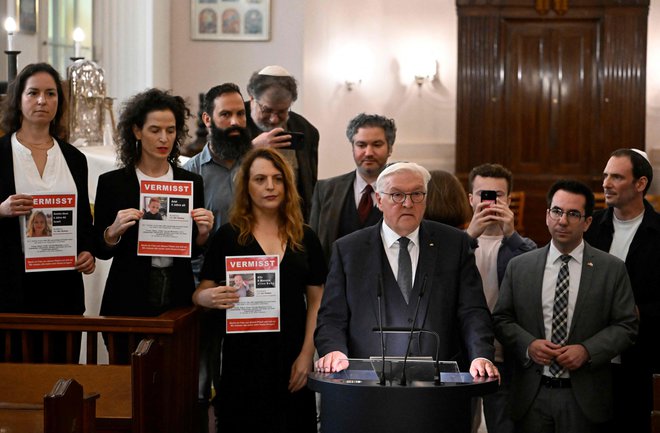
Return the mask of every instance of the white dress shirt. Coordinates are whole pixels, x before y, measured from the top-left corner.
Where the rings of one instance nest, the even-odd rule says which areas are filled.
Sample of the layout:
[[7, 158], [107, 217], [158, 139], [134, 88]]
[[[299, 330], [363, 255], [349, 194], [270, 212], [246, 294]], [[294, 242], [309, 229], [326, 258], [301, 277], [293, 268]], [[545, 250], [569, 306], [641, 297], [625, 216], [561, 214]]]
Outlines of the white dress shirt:
[[[401, 236], [396, 233], [383, 222], [381, 229], [381, 237], [388, 261], [395, 277], [395, 279], [398, 275], [398, 263], [399, 245], [398, 240]], [[417, 266], [419, 258], [419, 226], [415, 230], [406, 237], [410, 239], [408, 246], [408, 250], [411, 258], [412, 270], [412, 282], [414, 287]]]

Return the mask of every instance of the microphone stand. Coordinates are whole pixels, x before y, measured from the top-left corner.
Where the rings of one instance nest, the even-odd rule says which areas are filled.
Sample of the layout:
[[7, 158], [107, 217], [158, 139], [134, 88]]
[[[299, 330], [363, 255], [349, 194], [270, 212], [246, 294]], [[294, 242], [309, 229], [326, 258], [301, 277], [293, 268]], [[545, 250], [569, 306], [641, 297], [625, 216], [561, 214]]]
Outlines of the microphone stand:
[[404, 358], [403, 365], [402, 376], [400, 382], [400, 386], [407, 386], [406, 373], [406, 365], [415, 328], [415, 324], [417, 319], [421, 299], [424, 294], [427, 281], [427, 275], [425, 275], [423, 280], [418, 298], [410, 331], [408, 341], [407, 347]]
[[378, 274], [379, 285], [377, 289], [378, 311], [378, 327], [380, 335], [381, 349], [382, 364], [381, 365], [381, 378], [379, 384], [382, 386], [386, 385], [385, 370], [385, 348], [382, 317], [382, 310], [381, 301], [383, 294], [383, 282], [382, 275]]

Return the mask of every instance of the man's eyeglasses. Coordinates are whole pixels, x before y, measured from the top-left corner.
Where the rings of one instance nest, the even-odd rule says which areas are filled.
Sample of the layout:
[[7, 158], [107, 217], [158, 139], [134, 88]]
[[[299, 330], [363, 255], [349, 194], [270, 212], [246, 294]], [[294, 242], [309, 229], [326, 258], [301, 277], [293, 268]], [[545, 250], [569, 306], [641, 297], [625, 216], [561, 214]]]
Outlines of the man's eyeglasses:
[[581, 219], [586, 216], [577, 211], [564, 211], [563, 209], [556, 207], [552, 207], [554, 208], [548, 209], [548, 213], [550, 217], [554, 220], [559, 220], [563, 217], [564, 213], [567, 217], [568, 222], [573, 223], [577, 223]]
[[392, 193], [382, 192], [379, 193], [382, 194], [389, 195], [391, 199], [394, 203], [401, 204], [406, 200], [408, 196], [413, 203], [419, 203], [425, 200], [426, 192], [416, 191], [410, 193], [396, 192]]
[[289, 111], [290, 107], [285, 109], [277, 110], [271, 109], [270, 107], [260, 104], [256, 99], [254, 100], [259, 109], [262, 114], [269, 117], [275, 114], [278, 118], [282, 119], [287, 116]]

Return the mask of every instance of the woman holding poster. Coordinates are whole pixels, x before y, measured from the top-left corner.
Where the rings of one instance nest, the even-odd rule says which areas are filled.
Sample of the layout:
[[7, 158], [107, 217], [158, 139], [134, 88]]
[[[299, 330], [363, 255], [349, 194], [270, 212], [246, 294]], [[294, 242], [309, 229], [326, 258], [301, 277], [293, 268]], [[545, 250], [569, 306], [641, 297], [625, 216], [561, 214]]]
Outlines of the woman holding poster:
[[[198, 305], [227, 311], [240, 302], [251, 302], [257, 309], [262, 295], [272, 291], [272, 280], [255, 275], [254, 297], [240, 298], [235, 278], [226, 286], [226, 258], [234, 256], [277, 256], [279, 264], [279, 330], [264, 332], [227, 333], [223, 336], [222, 373], [214, 403], [219, 431], [228, 432], [262, 431], [275, 432], [316, 432], [316, 410], [314, 393], [306, 388], [307, 373], [311, 372], [314, 352], [313, 335], [327, 269], [320, 242], [312, 230], [303, 224], [300, 201], [292, 171], [279, 152], [268, 148], [258, 148], [245, 155], [236, 182], [236, 195], [230, 214], [230, 222], [220, 227], [211, 239], [200, 276], [201, 282], [192, 299]], [[218, 323], [220, 328], [225, 330], [225, 323]]]
[[101, 308], [101, 315], [143, 316], [154, 316], [174, 307], [192, 304], [190, 298], [195, 288], [190, 257], [177, 257], [138, 255], [138, 229], [145, 212], [140, 197], [140, 182], [148, 181], [157, 183], [165, 188], [185, 182], [192, 183], [192, 204], [188, 209], [193, 221], [191, 234], [192, 253], [207, 240], [213, 224], [213, 214], [204, 208], [204, 194], [202, 177], [178, 167], [179, 145], [187, 135], [186, 119], [190, 113], [182, 98], [158, 89], [151, 89], [131, 97], [124, 106], [118, 125], [118, 137], [117, 150], [122, 168], [100, 175], [96, 195], [94, 226], [97, 258], [113, 260], [106, 283]]
[[[85, 309], [82, 273], [89, 274], [95, 270], [95, 261], [92, 253], [92, 219], [88, 195], [87, 162], [85, 156], [76, 148], [62, 140], [61, 121], [65, 104], [60, 76], [53, 67], [45, 63], [27, 65], [10, 85], [4, 105], [1, 129], [10, 132], [0, 139], [0, 250], [0, 312], [20, 312], [42, 314], [59, 314], [82, 315]], [[26, 272], [25, 243], [31, 240], [27, 235], [34, 236], [39, 249], [39, 236], [52, 235], [44, 209], [39, 209], [38, 198], [44, 195], [55, 197], [62, 194], [72, 197], [71, 206], [56, 213], [61, 232], [65, 224], [70, 231], [69, 253], [61, 255], [61, 266], [44, 266], [36, 272]], [[59, 234], [50, 237], [44, 251], [57, 245]], [[54, 257], [47, 257], [42, 263], [55, 263]]]

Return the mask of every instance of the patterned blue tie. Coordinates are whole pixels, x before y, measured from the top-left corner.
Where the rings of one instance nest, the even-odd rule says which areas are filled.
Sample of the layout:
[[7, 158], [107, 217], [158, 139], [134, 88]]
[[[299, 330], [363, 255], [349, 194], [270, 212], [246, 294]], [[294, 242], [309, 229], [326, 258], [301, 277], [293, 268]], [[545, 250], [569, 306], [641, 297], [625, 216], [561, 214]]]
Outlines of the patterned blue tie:
[[412, 290], [412, 267], [411, 258], [408, 250], [408, 246], [410, 239], [406, 237], [402, 237], [398, 239], [399, 244], [398, 267], [397, 282], [407, 304]]
[[[552, 322], [552, 329], [551, 340], [554, 344], [565, 345], [568, 335], [568, 306], [569, 284], [569, 272], [568, 263], [571, 259], [571, 255], [561, 255], [560, 258], [562, 262], [560, 268], [557, 281], [554, 302]], [[550, 373], [555, 377], [560, 376], [565, 369], [553, 360], [549, 368]]]

